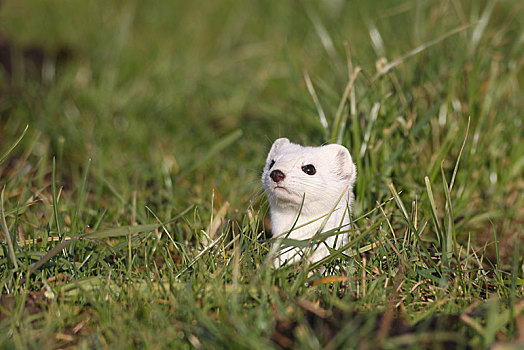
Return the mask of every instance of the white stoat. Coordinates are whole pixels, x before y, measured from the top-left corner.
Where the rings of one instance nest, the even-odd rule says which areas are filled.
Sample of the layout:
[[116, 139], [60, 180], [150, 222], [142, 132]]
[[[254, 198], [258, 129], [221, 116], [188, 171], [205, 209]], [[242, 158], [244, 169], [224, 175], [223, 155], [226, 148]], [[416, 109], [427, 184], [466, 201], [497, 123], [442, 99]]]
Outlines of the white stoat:
[[[319, 147], [302, 146], [291, 142], [286, 138], [279, 138], [274, 142], [268, 155], [262, 176], [262, 184], [270, 205], [271, 226], [273, 237], [288, 238], [303, 240], [314, 237], [320, 229], [324, 232], [341, 227], [341, 231], [347, 231], [350, 227], [350, 210], [353, 199], [352, 188], [356, 178], [356, 167], [347, 148], [337, 144], [331, 144]], [[338, 235], [332, 235], [316, 246], [313, 246], [314, 251], [307, 255], [310, 262], [315, 262], [330, 254], [326, 244], [331, 248], [339, 248], [348, 242], [349, 234], [345, 232]], [[274, 260], [274, 266], [279, 267], [286, 263], [297, 263], [308, 250], [287, 247], [278, 253]], [[281, 243], [277, 240], [271, 252], [278, 251]]]

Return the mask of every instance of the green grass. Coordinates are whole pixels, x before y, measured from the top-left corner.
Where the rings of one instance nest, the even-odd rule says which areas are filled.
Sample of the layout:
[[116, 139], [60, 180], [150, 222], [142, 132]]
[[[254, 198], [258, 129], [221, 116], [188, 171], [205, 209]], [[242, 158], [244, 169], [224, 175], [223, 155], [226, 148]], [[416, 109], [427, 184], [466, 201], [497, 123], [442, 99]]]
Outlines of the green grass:
[[[0, 3], [0, 185], [2, 189], [0, 271], [0, 348], [190, 348], [481, 348], [524, 345], [524, 156], [523, 127], [524, 5], [519, 1], [376, 1], [372, 3], [332, 1], [108, 2], [15, 0]], [[263, 228], [268, 208], [258, 180], [271, 142], [282, 135], [302, 144], [342, 143], [348, 147], [358, 167], [353, 235], [346, 253], [337, 252], [323, 262], [332, 277], [321, 279], [315, 266], [302, 265], [274, 271], [267, 265], [270, 241]]]

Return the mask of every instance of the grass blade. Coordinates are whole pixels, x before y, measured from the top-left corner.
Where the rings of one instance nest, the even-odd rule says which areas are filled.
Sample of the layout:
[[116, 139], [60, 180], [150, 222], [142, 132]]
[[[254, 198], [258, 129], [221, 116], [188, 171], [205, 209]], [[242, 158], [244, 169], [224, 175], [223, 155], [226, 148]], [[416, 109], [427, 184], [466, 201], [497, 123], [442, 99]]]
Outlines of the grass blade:
[[337, 135], [339, 135], [339, 130], [342, 123], [342, 120], [341, 120], [344, 109], [344, 107], [352, 89], [354, 83], [358, 75], [362, 69], [360, 67], [356, 67], [354, 72], [346, 86], [342, 97], [339, 104], [335, 117], [331, 134], [331, 141], [333, 142], [337, 139]]
[[498, 1], [496, 0], [491, 0], [486, 6], [482, 14], [473, 31], [471, 38], [470, 46], [470, 50], [474, 51], [478, 45], [479, 42], [485, 30], [492, 12], [495, 6]]
[[392, 183], [388, 186], [389, 188], [391, 193], [397, 205], [401, 210], [404, 217], [409, 225], [413, 228], [414, 228], [411, 221], [406, 209], [395, 188], [393, 184]]
[[306, 70], [305, 72], [304, 70], [304, 77], [306, 84], [306, 86], [315, 104], [319, 118], [321, 124], [327, 137], [328, 131], [329, 126], [323, 109], [321, 105], [309, 75]]
[[76, 234], [77, 229], [79, 212], [80, 212], [83, 200], [85, 195], [87, 178], [91, 161], [91, 159], [88, 159], [88, 161], [84, 169], [81, 186], [80, 189], [74, 214], [71, 227], [71, 233], [72, 235]]
[[452, 191], [459, 165], [462, 154], [466, 143], [469, 132], [470, 124], [471, 120], [471, 116], [468, 117], [468, 122], [466, 127], [466, 131], [464, 139], [458, 155], [457, 159], [453, 172], [451, 180], [449, 186], [449, 193], [453, 192]]
[[441, 165], [441, 172], [443, 184], [443, 188], [446, 199], [445, 211], [446, 233], [446, 237], [445, 252], [443, 252], [446, 256], [447, 261], [449, 262], [454, 251], [457, 256], [457, 251], [456, 234], [454, 224], [454, 219], [453, 208], [451, 198], [451, 194], [447, 183], [443, 167]]
[[104, 229], [93, 232], [86, 233], [83, 238], [93, 238], [98, 239], [119, 237], [131, 235], [143, 232], [151, 231], [155, 229], [161, 225], [159, 224], [147, 224], [143, 225], [130, 225], [112, 228]]
[[58, 202], [56, 188], [56, 164], [55, 157], [53, 157], [52, 168], [52, 184], [51, 182], [52, 188], [53, 210], [56, 228], [59, 237], [62, 233], [61, 226], [58, 214]]
[[221, 151], [239, 139], [242, 135], [242, 130], [237, 129], [212, 146], [210, 150], [205, 155], [195, 162], [179, 175], [179, 179], [180, 178], [190, 173], [204, 164], [208, 161], [214, 156]]
[[208, 245], [199, 253], [195, 256], [195, 258], [184, 267], [175, 277], [175, 279], [179, 278], [180, 276], [192, 266], [206, 253], [212, 249], [219, 241], [223, 239], [224, 234], [223, 233]]
[[4, 210], [4, 194], [5, 186], [4, 186], [1, 193], [0, 197], [1, 209], [0, 207], [1, 213], [1, 223], [8, 245], [9, 255], [11, 262], [12, 262], [15, 269], [18, 269], [18, 261], [16, 257], [13, 244], [9, 230], [6, 222]]
[[29, 125], [26, 125], [25, 129], [19, 137], [13, 144], [0, 158], [0, 164], [2, 163], [20, 142], [22, 140], [28, 129]]
[[[428, 176], [426, 176], [425, 179], [426, 188], [430, 204], [431, 212], [434, 224], [441, 250], [441, 252], [444, 252], [445, 244], [445, 239], [443, 236], [442, 230], [439, 223], [437, 211], [433, 194], [431, 187], [430, 181]], [[442, 256], [445, 257], [445, 255]]]
[[501, 273], [500, 274], [501, 266], [501, 262], [500, 258], [499, 245], [497, 233], [497, 229], [492, 221], [491, 223], [493, 230], [495, 249], [496, 257], [497, 263], [496, 261], [496, 266], [494, 269], [495, 274], [497, 278], [501, 284], [503, 283]]

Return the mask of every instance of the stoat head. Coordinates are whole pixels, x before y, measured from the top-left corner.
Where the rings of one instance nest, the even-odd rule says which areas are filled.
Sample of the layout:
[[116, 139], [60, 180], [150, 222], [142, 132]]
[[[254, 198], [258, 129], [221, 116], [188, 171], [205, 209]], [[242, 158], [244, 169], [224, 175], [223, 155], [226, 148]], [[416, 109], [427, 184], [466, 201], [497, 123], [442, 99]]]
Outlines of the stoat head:
[[272, 210], [287, 209], [298, 209], [303, 203], [302, 210], [303, 214], [320, 214], [320, 211], [328, 212], [345, 190], [347, 192], [340, 203], [344, 205], [351, 200], [353, 184], [356, 178], [356, 169], [349, 151], [343, 145], [331, 144], [319, 147], [302, 146], [291, 142], [286, 138], [279, 138], [274, 142], [268, 155], [262, 176], [262, 183]]

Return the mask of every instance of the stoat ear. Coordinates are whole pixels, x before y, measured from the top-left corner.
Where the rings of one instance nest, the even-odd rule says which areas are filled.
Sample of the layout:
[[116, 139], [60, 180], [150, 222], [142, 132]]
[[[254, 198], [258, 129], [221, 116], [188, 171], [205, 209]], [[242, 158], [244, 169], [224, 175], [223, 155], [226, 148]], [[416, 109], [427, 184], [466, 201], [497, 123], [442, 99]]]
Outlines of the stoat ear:
[[280, 138], [276, 140], [275, 140], [268, 154], [267, 161], [271, 160], [276, 152], [278, 151], [278, 149], [282, 147], [282, 146], [290, 143], [289, 139], [285, 138]]
[[329, 152], [332, 160], [336, 166], [336, 172], [339, 177], [352, 185], [356, 178], [357, 173], [356, 171], [356, 167], [349, 152], [347, 148], [341, 145], [337, 144], [331, 144], [322, 147]]

